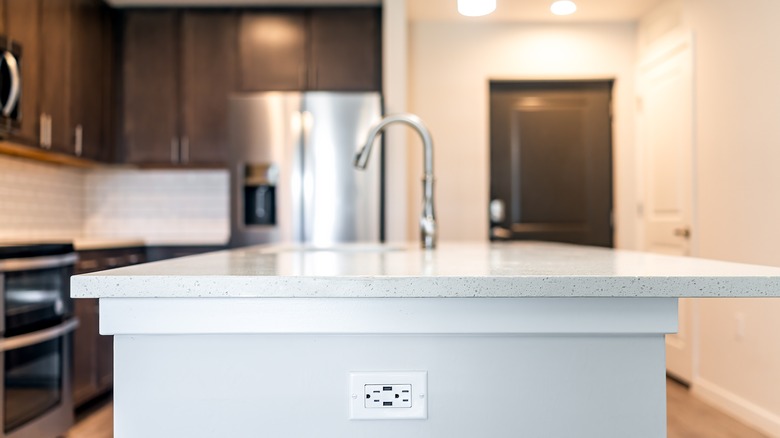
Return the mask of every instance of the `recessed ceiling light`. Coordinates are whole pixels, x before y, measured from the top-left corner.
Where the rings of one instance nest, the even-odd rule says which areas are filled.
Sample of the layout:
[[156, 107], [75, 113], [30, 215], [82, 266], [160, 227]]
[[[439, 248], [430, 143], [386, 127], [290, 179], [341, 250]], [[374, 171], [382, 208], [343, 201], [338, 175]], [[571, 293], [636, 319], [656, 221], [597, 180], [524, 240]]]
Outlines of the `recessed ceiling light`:
[[550, 8], [551, 12], [556, 15], [568, 15], [572, 14], [577, 10], [577, 6], [573, 1], [565, 0], [561, 0], [553, 3]]
[[458, 0], [457, 4], [459, 13], [465, 16], [483, 16], [492, 13], [496, 8], [496, 0]]

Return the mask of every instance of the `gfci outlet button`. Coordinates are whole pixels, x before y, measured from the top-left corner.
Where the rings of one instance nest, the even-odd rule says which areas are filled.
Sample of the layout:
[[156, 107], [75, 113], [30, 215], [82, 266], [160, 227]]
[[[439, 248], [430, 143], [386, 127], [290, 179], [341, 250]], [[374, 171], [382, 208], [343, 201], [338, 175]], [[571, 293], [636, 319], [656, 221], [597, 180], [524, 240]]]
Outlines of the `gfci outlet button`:
[[350, 373], [350, 419], [360, 420], [411, 419], [427, 419], [427, 372], [419, 371], [395, 372], [356, 372]]

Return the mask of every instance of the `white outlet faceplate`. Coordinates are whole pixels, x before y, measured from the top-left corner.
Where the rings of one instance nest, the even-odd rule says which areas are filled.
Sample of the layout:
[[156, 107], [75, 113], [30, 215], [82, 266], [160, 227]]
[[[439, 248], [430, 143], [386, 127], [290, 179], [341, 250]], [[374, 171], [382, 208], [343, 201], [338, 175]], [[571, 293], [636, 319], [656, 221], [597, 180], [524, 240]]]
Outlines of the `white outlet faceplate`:
[[350, 419], [357, 420], [415, 419], [427, 419], [427, 371], [411, 371], [409, 372], [356, 372], [350, 373]]

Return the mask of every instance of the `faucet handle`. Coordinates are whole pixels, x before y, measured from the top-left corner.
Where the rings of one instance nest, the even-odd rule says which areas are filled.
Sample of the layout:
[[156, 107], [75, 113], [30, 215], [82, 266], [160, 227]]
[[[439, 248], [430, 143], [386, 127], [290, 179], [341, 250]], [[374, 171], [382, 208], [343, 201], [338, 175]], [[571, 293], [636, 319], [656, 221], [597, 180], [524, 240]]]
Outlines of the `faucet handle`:
[[492, 199], [489, 205], [489, 212], [490, 222], [494, 224], [504, 222], [505, 218], [505, 204], [503, 200], [499, 199]]
[[427, 215], [423, 215], [420, 219], [421, 243], [423, 248], [428, 249], [433, 249], [436, 247], [437, 233], [437, 229], [435, 217]]

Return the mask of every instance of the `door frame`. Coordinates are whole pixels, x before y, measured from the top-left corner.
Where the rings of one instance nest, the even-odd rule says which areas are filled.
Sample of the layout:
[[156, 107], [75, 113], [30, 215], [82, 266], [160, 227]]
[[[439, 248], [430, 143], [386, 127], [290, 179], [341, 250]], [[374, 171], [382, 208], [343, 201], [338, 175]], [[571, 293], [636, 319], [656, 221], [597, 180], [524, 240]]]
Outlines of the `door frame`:
[[[637, 69], [637, 105], [641, 107], [643, 93], [643, 71], [647, 70], [681, 53], [685, 53], [691, 74], [691, 104], [690, 115], [691, 119], [690, 192], [690, 225], [691, 233], [688, 245], [688, 255], [694, 257], [699, 254], [697, 180], [697, 163], [698, 153], [696, 96], [695, 41], [694, 34], [688, 30], [670, 34], [653, 43], [640, 58]], [[698, 322], [699, 308], [697, 299], [680, 299], [678, 306], [680, 313], [679, 327], [688, 331], [689, 357], [690, 366], [689, 375], [690, 381], [687, 381], [688, 376], [673, 374], [671, 375], [690, 385], [697, 376], [699, 365], [699, 341]], [[647, 202], [646, 158], [647, 150], [641, 127], [641, 112], [637, 111], [638, 126], [636, 134], [637, 158], [637, 198], [639, 202], [637, 210], [637, 219], [639, 223], [637, 240], [641, 249], [646, 250], [647, 244], [645, 207]], [[667, 337], [667, 347], [680, 342], [675, 339]]]

